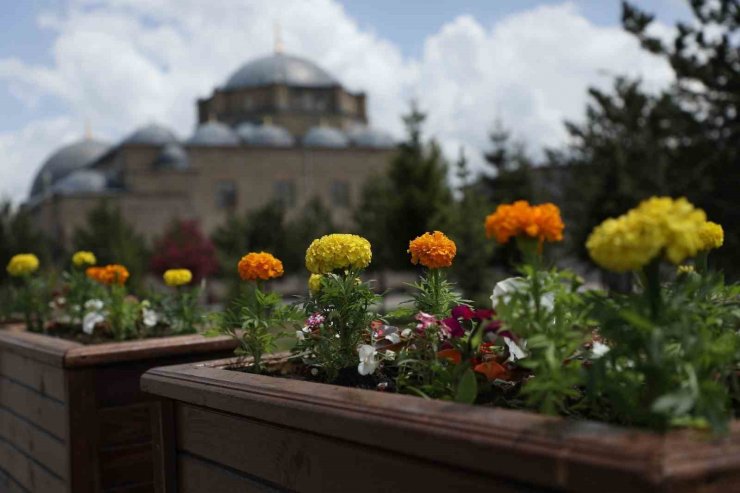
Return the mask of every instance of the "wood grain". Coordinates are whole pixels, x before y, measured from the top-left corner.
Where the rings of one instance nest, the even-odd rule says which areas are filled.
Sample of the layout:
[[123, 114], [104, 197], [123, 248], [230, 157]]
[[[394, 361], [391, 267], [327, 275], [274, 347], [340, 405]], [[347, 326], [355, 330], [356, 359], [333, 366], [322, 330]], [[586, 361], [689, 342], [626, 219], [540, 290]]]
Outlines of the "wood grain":
[[179, 473], [178, 482], [179, 486], [178, 493], [227, 492], [252, 493], [279, 493], [288, 491], [255, 480], [237, 472], [187, 454], [178, 454], [177, 463]]
[[61, 368], [39, 362], [40, 361], [6, 350], [0, 350], [0, 375], [32, 388], [41, 394], [63, 402], [65, 394], [63, 370]]
[[24, 455], [10, 444], [4, 440], [0, 438], [0, 464], [7, 474], [25, 489], [33, 492], [46, 493], [66, 492], [68, 490], [63, 480], [41, 465], [30, 458]]
[[0, 406], [27, 420], [63, 441], [67, 439], [66, 420], [66, 407], [64, 403], [47, 397], [30, 388], [19, 384], [5, 377], [0, 376]]
[[21, 330], [23, 326], [12, 326], [0, 330], [0, 347], [30, 358], [36, 360], [55, 366], [60, 367], [64, 365], [64, 359], [68, 350], [81, 347], [81, 344], [41, 334], [31, 333]]
[[207, 353], [233, 350], [237, 345], [232, 338], [224, 336], [214, 337], [205, 337], [198, 335], [186, 335], [131, 341], [99, 344], [72, 348], [65, 353], [64, 360], [64, 366], [70, 368], [90, 366], [156, 358]]
[[[288, 490], [309, 493], [352, 491], [358, 493], [372, 493], [382, 491], [461, 491], [472, 493], [510, 493], [521, 490], [521, 485], [514, 485], [500, 478], [494, 482], [492, 477], [468, 472], [462, 469], [453, 470], [440, 464], [430, 463], [389, 451], [382, 451], [339, 440], [186, 405], [177, 405], [176, 412], [178, 426], [177, 439], [180, 450]], [[200, 493], [212, 490], [202, 489]]]
[[66, 444], [43, 430], [5, 409], [0, 408], [0, 438], [4, 439], [22, 452], [45, 466], [61, 478], [66, 478], [68, 474], [67, 467], [67, 453]]
[[[224, 360], [205, 364], [172, 366], [151, 370], [141, 379], [144, 390], [180, 402], [199, 406], [278, 427], [341, 440], [381, 453], [398, 453], [436, 466], [443, 464], [455, 470], [481, 474], [547, 488], [560, 488], [572, 491], [692, 491], [696, 490], [718, 492], [740, 490], [740, 422], [732, 422], [730, 434], [722, 439], [712, 439], [705, 434], [687, 430], [662, 435], [587, 421], [571, 421], [527, 412], [471, 406], [265, 376], [225, 370], [234, 361]], [[225, 447], [231, 438], [227, 435], [211, 440], [211, 448]], [[184, 427], [177, 416], [178, 436], [184, 438]]]

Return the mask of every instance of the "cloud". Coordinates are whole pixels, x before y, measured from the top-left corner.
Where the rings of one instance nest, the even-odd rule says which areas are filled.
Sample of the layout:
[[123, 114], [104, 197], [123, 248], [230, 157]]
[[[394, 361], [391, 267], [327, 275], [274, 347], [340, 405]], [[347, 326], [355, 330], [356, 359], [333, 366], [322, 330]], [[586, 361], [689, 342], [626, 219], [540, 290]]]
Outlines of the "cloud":
[[[0, 162], [0, 176], [15, 175], [15, 166], [24, 166], [22, 174], [28, 181], [43, 158], [69, 138], [74, 123], [90, 119], [96, 133], [115, 141], [150, 120], [170, 125], [183, 137], [191, 132], [195, 122], [195, 99], [206, 96], [244, 62], [272, 51], [274, 21], [281, 23], [286, 51], [311, 58], [343, 81], [350, 89], [367, 91], [371, 123], [402, 136], [400, 114], [408, 108], [408, 100], [414, 96], [429, 114], [427, 132], [437, 137], [452, 157], [464, 145], [472, 162], [480, 164], [480, 153], [487, 147], [487, 134], [495, 118], [500, 118], [534, 149], [564, 142], [563, 119], [577, 119], [582, 114], [588, 86], [609, 84], [611, 74], [639, 75], [653, 88], [665, 86], [673, 77], [667, 64], [641, 51], [633, 38], [616, 27], [597, 26], [584, 17], [572, 3], [540, 7], [508, 16], [487, 27], [466, 14], [451, 20], [427, 38], [419, 59], [406, 59], [397, 45], [362, 29], [335, 0], [234, 1], [221, 0], [70, 0], [62, 10], [44, 13], [38, 25], [55, 33], [50, 65], [33, 65], [17, 59], [0, 59], [0, 84], [27, 105], [40, 105], [46, 97], [62, 105], [66, 113], [56, 118], [33, 122], [16, 131], [0, 135], [1, 146], [17, 157]], [[18, 187], [5, 182], [1, 190], [19, 199]]]

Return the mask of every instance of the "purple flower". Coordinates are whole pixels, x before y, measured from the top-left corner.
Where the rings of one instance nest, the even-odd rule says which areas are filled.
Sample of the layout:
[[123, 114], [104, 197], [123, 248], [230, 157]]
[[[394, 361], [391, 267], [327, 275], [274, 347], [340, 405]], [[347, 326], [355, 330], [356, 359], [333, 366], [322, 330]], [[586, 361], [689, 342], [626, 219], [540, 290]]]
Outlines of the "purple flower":
[[317, 328], [326, 320], [325, 316], [318, 312], [316, 312], [309, 316], [306, 322], [306, 325], [311, 328]]
[[475, 315], [475, 313], [469, 306], [465, 305], [459, 305], [452, 309], [451, 313], [452, 317], [458, 319], [462, 318], [464, 320], [468, 320], [472, 319]]
[[455, 338], [463, 336], [465, 334], [465, 330], [457, 318], [451, 317], [442, 321], [442, 325], [443, 331], [451, 337]]

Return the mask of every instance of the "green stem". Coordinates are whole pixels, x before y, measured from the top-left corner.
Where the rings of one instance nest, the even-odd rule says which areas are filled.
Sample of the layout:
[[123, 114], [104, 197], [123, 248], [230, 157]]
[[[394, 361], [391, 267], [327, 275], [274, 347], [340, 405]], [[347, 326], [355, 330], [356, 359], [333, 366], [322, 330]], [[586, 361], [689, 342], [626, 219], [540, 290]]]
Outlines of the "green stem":
[[694, 260], [695, 268], [696, 272], [703, 275], [708, 271], [708, 250], [705, 250], [698, 253]]
[[660, 264], [658, 260], [655, 260], [644, 267], [643, 274], [645, 283], [644, 290], [651, 312], [651, 318], [656, 322], [660, 313], [661, 299], [660, 274]]

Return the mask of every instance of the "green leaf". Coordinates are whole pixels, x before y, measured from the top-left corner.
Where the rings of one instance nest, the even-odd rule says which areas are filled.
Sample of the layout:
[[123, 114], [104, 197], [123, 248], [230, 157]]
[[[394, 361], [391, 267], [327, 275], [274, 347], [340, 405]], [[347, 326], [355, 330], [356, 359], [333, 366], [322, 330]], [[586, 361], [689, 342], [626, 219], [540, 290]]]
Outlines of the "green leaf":
[[463, 374], [458, 384], [455, 397], [455, 401], [461, 403], [473, 404], [475, 402], [477, 395], [477, 382], [475, 374], [472, 369], [468, 368]]

